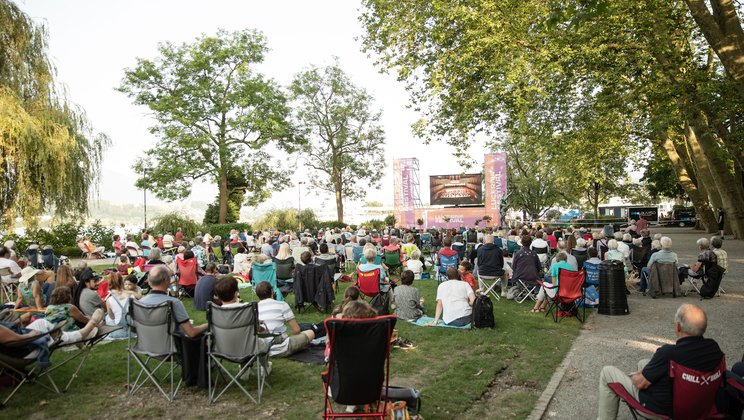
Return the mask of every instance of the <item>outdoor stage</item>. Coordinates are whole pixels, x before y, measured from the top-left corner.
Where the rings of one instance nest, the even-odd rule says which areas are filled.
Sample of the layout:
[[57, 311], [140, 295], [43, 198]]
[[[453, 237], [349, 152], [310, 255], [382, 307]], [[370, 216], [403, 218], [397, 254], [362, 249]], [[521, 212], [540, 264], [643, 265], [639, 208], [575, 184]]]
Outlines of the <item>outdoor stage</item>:
[[[485, 154], [483, 173], [485, 177], [485, 183], [479, 174], [441, 175], [432, 176], [429, 184], [430, 206], [424, 207], [421, 201], [418, 158], [395, 159], [393, 167], [394, 171], [394, 213], [396, 220], [396, 226], [403, 228], [412, 228], [419, 227], [424, 229], [435, 228], [484, 227], [499, 226], [502, 201], [507, 195], [506, 156], [504, 152]], [[439, 206], [435, 204], [446, 204], [450, 206]], [[456, 206], [459, 202], [463, 206]], [[419, 221], [424, 223], [419, 225]]]

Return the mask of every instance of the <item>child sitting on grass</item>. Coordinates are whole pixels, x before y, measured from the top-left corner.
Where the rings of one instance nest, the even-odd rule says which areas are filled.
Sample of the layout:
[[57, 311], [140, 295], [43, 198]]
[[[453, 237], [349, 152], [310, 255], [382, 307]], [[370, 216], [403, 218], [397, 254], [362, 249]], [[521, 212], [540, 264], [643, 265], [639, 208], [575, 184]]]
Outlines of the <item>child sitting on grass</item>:
[[412, 286], [414, 279], [414, 273], [410, 270], [404, 270], [401, 275], [401, 284], [393, 290], [393, 301], [395, 305], [395, 315], [400, 319], [414, 321], [424, 315], [423, 309], [424, 299], [420, 297], [419, 290]]

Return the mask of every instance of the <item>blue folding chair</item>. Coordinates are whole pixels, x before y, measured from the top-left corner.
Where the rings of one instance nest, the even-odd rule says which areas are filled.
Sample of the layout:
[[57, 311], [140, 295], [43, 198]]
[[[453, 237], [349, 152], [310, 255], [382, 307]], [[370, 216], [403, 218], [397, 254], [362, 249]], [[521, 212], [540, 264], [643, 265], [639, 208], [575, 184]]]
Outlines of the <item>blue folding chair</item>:
[[360, 260], [362, 257], [364, 248], [361, 246], [356, 245], [358, 246], [353, 246], [352, 249], [353, 260], [355, 264], [360, 262]]
[[586, 271], [585, 282], [586, 285], [593, 285], [598, 288], [599, 284], [599, 264], [584, 262], [583, 269]]
[[447, 256], [439, 255], [439, 267], [437, 271], [437, 279], [439, 282], [446, 281], [447, 277], [446, 273], [448, 268], [453, 267], [457, 269], [459, 262], [459, 258], [457, 253], [453, 255], [448, 257]]
[[276, 300], [280, 301], [284, 301], [283, 295], [277, 285], [276, 264], [272, 261], [261, 263], [253, 263], [251, 266], [251, 272], [253, 284], [256, 285], [263, 281], [269, 282], [271, 284], [276, 296]]

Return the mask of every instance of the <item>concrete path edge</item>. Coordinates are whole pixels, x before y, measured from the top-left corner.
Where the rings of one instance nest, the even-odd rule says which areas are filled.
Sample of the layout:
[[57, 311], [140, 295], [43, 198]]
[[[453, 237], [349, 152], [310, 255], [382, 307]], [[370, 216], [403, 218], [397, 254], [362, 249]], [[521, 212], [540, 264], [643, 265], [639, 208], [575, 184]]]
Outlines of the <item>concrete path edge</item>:
[[[529, 420], [538, 420], [542, 419], [548, 406], [549, 405], [563, 378], [569, 365], [572, 355], [581, 335], [587, 334], [589, 330], [581, 328], [579, 335], [576, 336], [570, 350], [569, 350], [561, 363], [556, 369], [544, 391], [542, 393], [529, 416], [526, 418]], [[591, 320], [591, 316], [588, 318]]]

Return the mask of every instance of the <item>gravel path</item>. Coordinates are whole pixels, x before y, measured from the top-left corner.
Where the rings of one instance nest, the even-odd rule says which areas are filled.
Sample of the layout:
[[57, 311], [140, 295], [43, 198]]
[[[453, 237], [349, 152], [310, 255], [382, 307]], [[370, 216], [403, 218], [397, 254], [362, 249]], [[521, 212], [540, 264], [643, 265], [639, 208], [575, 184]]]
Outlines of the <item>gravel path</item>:
[[[701, 301], [695, 292], [686, 297], [672, 298], [668, 295], [657, 299], [652, 299], [635, 292], [628, 299], [631, 314], [624, 316], [609, 316], [592, 314], [567, 356], [567, 370], [543, 418], [573, 419], [591, 419], [597, 416], [598, 381], [600, 369], [606, 365], [613, 365], [628, 371], [634, 370], [638, 360], [651, 357], [658, 346], [674, 342], [673, 319], [676, 310], [681, 303], [693, 303], [703, 308], [708, 316], [708, 328], [705, 336], [716, 339], [726, 355], [729, 366], [741, 359], [744, 352], [744, 280], [744, 240], [724, 240], [723, 249], [728, 252], [729, 268], [721, 284], [727, 293], [713, 299]], [[706, 235], [688, 228], [660, 228], [651, 231], [669, 236], [682, 264], [693, 264], [698, 253], [695, 240]], [[619, 418], [631, 418], [627, 409], [622, 403]]]

